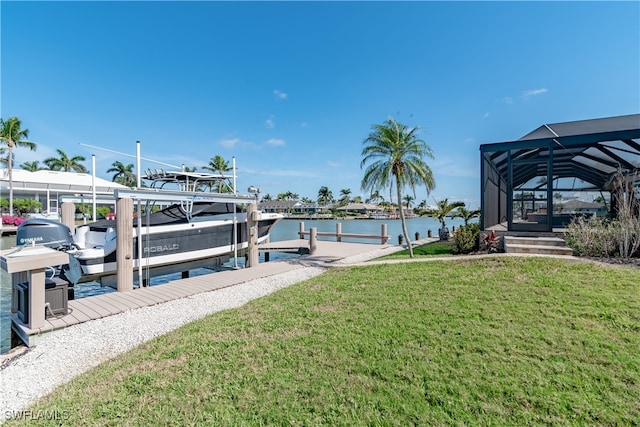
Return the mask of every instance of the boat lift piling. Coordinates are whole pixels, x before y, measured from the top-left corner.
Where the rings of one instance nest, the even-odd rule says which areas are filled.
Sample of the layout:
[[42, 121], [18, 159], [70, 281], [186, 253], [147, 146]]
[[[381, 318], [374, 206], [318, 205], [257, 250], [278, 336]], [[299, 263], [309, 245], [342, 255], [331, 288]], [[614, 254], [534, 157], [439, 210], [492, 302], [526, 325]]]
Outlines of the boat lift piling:
[[[116, 254], [117, 270], [116, 274], [117, 280], [117, 291], [122, 292], [133, 291], [133, 218], [131, 214], [133, 211], [133, 200], [129, 197], [117, 198], [117, 211], [122, 213], [116, 216]], [[140, 253], [138, 257], [141, 263], [142, 257]], [[142, 288], [142, 282], [138, 285]]]

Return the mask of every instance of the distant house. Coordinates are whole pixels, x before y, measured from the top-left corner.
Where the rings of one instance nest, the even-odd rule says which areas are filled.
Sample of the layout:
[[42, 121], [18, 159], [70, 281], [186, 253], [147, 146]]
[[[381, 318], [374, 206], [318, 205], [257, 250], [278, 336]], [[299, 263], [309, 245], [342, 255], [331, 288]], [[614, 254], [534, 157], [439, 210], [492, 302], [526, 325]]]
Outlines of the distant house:
[[585, 202], [580, 200], [570, 200], [560, 204], [560, 213], [581, 214], [588, 214], [605, 215], [607, 214], [607, 210], [606, 206], [602, 203], [589, 202]]
[[350, 203], [337, 209], [337, 210], [342, 212], [355, 214], [369, 216], [379, 216], [384, 214], [384, 209], [380, 206], [376, 204], [358, 203]]
[[290, 214], [307, 214], [311, 215], [316, 214], [323, 213], [331, 209], [329, 207], [311, 203], [304, 203], [300, 201], [269, 200], [259, 203], [258, 209], [264, 212]]

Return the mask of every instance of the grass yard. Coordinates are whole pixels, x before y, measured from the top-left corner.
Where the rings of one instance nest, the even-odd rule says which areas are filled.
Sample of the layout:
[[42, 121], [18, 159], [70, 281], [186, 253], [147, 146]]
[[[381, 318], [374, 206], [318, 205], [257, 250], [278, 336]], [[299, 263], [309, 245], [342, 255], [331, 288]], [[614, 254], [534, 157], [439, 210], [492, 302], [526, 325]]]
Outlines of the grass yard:
[[288, 288], [239, 308], [210, 316], [150, 342], [71, 381], [31, 409], [35, 411], [63, 411], [71, 415], [66, 425], [248, 425], [545, 425], [637, 425], [640, 414], [640, 270], [545, 258], [498, 257], [485, 259], [441, 261], [333, 269], [316, 278]]
[[[429, 243], [412, 247], [413, 251], [414, 257], [437, 256], [447, 256], [454, 255], [454, 243], [451, 241], [436, 241]], [[393, 259], [408, 258], [410, 252], [406, 249], [378, 258], [382, 260], [387, 259]]]

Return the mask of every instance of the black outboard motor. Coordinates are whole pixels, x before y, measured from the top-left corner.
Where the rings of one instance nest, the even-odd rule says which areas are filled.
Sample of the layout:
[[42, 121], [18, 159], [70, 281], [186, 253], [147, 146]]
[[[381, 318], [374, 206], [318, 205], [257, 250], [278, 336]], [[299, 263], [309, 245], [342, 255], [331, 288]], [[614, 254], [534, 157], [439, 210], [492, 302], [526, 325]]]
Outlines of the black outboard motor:
[[36, 244], [41, 245], [58, 250], [66, 250], [71, 249], [74, 244], [72, 236], [69, 227], [59, 222], [47, 219], [34, 218], [25, 221], [18, 226], [16, 234], [16, 243], [18, 246]]

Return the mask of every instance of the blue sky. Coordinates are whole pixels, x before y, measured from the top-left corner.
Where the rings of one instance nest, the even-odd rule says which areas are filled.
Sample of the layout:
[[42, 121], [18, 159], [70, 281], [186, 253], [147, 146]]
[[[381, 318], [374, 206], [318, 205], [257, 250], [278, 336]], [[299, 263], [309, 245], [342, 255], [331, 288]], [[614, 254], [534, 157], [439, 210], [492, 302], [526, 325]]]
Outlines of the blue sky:
[[[274, 196], [287, 190], [315, 200], [321, 186], [327, 186], [337, 198], [345, 187], [360, 195], [362, 144], [373, 124], [384, 122], [390, 116], [406, 125], [423, 127], [420, 135], [432, 148], [436, 159], [430, 160], [437, 187], [428, 197], [425, 188], [417, 189], [416, 200], [464, 200], [471, 209], [479, 206], [479, 144], [516, 140], [541, 124], [640, 113], [640, 2], [21, 2], [1, 1], [1, 117], [19, 116], [38, 150], [16, 149], [16, 165], [56, 155], [55, 149], [87, 157], [85, 164], [90, 169], [92, 153], [96, 155], [96, 175], [110, 179], [106, 171], [115, 160], [135, 164], [135, 159], [80, 145], [85, 144], [134, 155], [139, 139], [143, 157], [177, 165], [204, 166], [216, 154], [237, 159], [239, 191], [253, 185]], [[142, 169], [161, 166], [143, 161]]]

